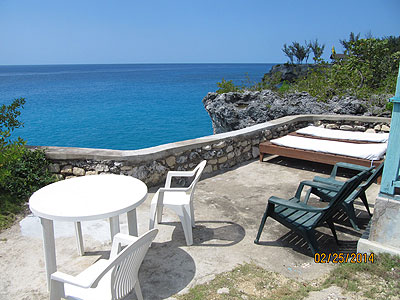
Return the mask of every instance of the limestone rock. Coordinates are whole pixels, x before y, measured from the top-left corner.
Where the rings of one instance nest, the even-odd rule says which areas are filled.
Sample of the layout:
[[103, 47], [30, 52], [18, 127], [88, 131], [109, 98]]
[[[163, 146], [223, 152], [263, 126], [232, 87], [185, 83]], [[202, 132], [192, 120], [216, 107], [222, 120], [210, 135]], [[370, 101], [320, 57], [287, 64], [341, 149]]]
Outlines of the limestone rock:
[[[211, 119], [214, 133], [221, 133], [240, 129], [289, 115], [308, 114], [332, 114], [355, 115], [375, 115], [384, 116], [386, 112], [383, 108], [370, 105], [366, 105], [366, 100], [357, 99], [354, 97], [346, 96], [342, 97], [334, 96], [326, 102], [319, 101], [305, 92], [300, 92], [288, 94], [282, 96], [270, 90], [265, 90], [261, 91], [246, 91], [242, 93], [237, 92], [233, 92], [221, 94], [213, 93], [208, 93], [202, 102]], [[269, 139], [268, 134], [264, 135]]]
[[354, 129], [352, 126], [348, 125], [341, 125], [340, 128], [340, 130], [349, 131], [353, 131]]
[[213, 148], [216, 149], [221, 149], [225, 147], [226, 146], [226, 142], [224, 141], [222, 141], [218, 143], [213, 145]]
[[63, 167], [60, 172], [61, 174], [66, 175], [73, 174], [73, 170], [72, 167], [73, 169], [72, 165], [67, 165]]
[[176, 160], [175, 156], [171, 156], [167, 158], [166, 161], [167, 165], [170, 167], [171, 167], [175, 166]]
[[73, 167], [73, 175], [78, 176], [84, 176], [85, 174], [85, 170], [81, 168], [77, 167]]
[[97, 175], [97, 172], [92, 170], [90, 171], [86, 171], [86, 174], [84, 175]]
[[381, 131], [385, 132], [389, 132], [390, 131], [390, 127], [386, 125], [382, 125], [381, 127]]
[[60, 165], [56, 163], [53, 163], [49, 165], [49, 171], [52, 173], [59, 173], [60, 171]]
[[367, 133], [376, 133], [374, 129], [370, 128], [365, 131]]
[[339, 129], [339, 127], [335, 124], [327, 124], [325, 128], [330, 129]]
[[217, 294], [229, 294], [229, 288], [223, 287], [225, 288], [221, 288], [217, 290]]

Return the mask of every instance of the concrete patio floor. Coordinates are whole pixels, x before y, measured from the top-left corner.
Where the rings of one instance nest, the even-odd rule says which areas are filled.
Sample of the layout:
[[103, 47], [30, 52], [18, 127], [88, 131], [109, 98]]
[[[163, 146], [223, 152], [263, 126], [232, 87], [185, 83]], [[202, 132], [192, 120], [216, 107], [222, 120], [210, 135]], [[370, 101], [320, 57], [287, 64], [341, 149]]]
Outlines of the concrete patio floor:
[[[310, 280], [318, 278], [332, 269], [334, 264], [315, 264], [310, 251], [302, 239], [274, 220], [268, 219], [260, 240], [262, 244], [257, 246], [253, 242], [268, 198], [273, 195], [285, 198], [293, 196], [300, 181], [311, 179], [316, 175], [330, 174], [331, 166], [279, 157], [271, 157], [263, 162], [253, 161], [222, 173], [200, 180], [195, 195], [195, 203], [196, 227], [193, 231], [194, 245], [187, 247], [178, 217], [173, 212], [165, 210], [162, 224], [157, 225], [159, 232], [140, 269], [140, 282], [145, 299], [165, 299], [186, 291], [192, 286], [212, 279], [215, 274], [231, 270], [240, 263], [252, 262], [264, 268], [298, 280]], [[0, 233], [0, 299], [48, 299], [40, 226], [37, 218], [28, 216], [9, 229]], [[78, 256], [72, 223], [56, 223], [56, 242], [58, 270], [75, 275], [99, 259], [108, 257], [110, 246], [108, 224], [106, 220], [84, 224], [83, 230], [86, 250], [85, 256]], [[368, 216], [361, 201], [356, 201], [356, 209], [362, 225], [360, 232], [353, 230], [346, 216], [339, 214], [336, 224], [340, 245], [336, 245], [328, 227], [319, 227], [317, 235], [321, 252], [337, 251], [342, 252], [356, 251], [357, 241], [369, 220]], [[150, 201], [156, 189], [151, 189], [147, 200], [138, 209], [139, 233], [144, 233], [148, 227]], [[372, 209], [379, 187], [376, 183], [366, 192]], [[122, 232], [126, 232], [126, 220], [122, 218]], [[134, 294], [130, 299], [136, 299]]]

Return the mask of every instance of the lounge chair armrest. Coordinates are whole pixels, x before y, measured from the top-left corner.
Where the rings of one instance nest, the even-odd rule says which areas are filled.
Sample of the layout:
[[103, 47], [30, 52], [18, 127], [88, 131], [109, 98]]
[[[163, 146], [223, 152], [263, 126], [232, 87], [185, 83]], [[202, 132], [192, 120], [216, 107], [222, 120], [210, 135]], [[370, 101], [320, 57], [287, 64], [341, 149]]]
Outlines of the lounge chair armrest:
[[313, 181], [322, 183], [331, 184], [338, 186], [342, 186], [345, 182], [343, 181], [339, 181], [334, 179], [330, 177], [325, 177], [315, 176], [313, 179]]
[[301, 198], [301, 193], [304, 187], [307, 186], [311, 187], [312, 188], [329, 190], [330, 191], [334, 191], [336, 192], [341, 188], [335, 185], [318, 182], [310, 181], [303, 181], [301, 182], [300, 182], [299, 186], [296, 192], [295, 197], [299, 199]]
[[280, 205], [285, 207], [309, 212], [320, 212], [325, 210], [329, 207], [323, 207], [321, 208], [308, 205], [302, 202], [294, 202], [282, 199], [275, 197], [270, 197], [267, 203], [271, 203], [276, 205]]
[[343, 168], [357, 171], [361, 172], [370, 169], [370, 167], [367, 167], [349, 163], [339, 162], [337, 163], [336, 163], [332, 170], [330, 177], [330, 178], [334, 178], [336, 177], [338, 168]]

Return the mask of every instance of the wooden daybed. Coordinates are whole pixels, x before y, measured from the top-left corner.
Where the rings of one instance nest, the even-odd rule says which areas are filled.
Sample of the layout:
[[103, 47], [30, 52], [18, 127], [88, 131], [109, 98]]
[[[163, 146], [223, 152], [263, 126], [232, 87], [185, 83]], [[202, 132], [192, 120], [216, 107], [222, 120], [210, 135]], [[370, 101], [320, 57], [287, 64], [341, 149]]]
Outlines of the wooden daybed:
[[260, 161], [263, 161], [263, 159], [266, 154], [283, 156], [286, 157], [299, 159], [322, 163], [331, 165], [335, 165], [336, 163], [341, 162], [356, 164], [369, 167], [370, 165], [376, 166], [380, 165], [384, 159], [371, 161], [369, 160], [346, 156], [313, 151], [280, 146], [272, 144], [270, 141], [265, 141], [267, 142], [260, 143], [259, 147], [260, 153]]
[[[289, 141], [289, 146], [285, 145], [285, 146], [275, 144], [270, 141], [263, 142], [259, 145], [260, 155], [260, 161], [263, 161], [265, 154], [277, 155], [287, 157], [333, 165], [339, 162], [345, 162], [370, 167], [371, 165], [376, 166], [380, 165], [384, 160], [383, 155], [378, 156], [373, 154], [370, 159], [353, 157], [353, 153], [346, 152], [350, 155], [343, 155], [330, 153], [329, 148], [327, 152], [325, 144], [325, 152], [321, 152], [302, 148], [304, 144], [310, 143], [311, 144], [315, 144], [316, 140], [323, 144], [329, 143], [328, 147], [333, 149], [343, 147], [353, 147], [354, 143], [360, 145], [356, 147], [363, 145], [363, 149], [369, 145], [383, 145], [377, 147], [386, 149], [384, 143], [371, 142], [356, 140], [344, 140], [307, 135], [296, 133], [292, 133], [287, 136], [295, 139], [293, 144], [297, 144], [296, 139], [302, 139], [301, 141], [302, 145], [298, 148], [295, 146], [291, 146]], [[335, 130], [335, 134], [341, 135], [341, 131]], [[283, 138], [272, 140], [277, 141]], [[319, 147], [310, 147], [314, 149]], [[381, 148], [381, 154], [384, 153]]]

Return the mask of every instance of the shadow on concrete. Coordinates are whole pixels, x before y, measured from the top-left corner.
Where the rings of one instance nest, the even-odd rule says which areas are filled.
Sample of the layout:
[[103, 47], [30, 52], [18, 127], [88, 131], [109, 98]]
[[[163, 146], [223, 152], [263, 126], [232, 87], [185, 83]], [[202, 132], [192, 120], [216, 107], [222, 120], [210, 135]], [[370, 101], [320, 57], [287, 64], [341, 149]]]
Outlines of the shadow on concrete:
[[[292, 168], [314, 172], [324, 174], [329, 176], [332, 170], [333, 165], [324, 164], [322, 163], [285, 157], [281, 156], [271, 155], [268, 156], [266, 155], [263, 161], [265, 163], [270, 163]], [[340, 168], [339, 167], [337, 175], [341, 177], [350, 178], [358, 173], [356, 171]]]
[[[307, 242], [299, 235], [292, 231], [290, 231], [279, 238], [275, 241], [264, 241], [260, 240], [259, 245], [264, 246], [283, 247], [287, 247], [291, 248], [295, 251], [300, 253], [304, 255], [311, 256], [312, 258], [312, 253], [308, 246]], [[317, 231], [316, 232], [316, 238], [318, 242], [319, 248], [319, 252], [335, 252], [340, 251], [334, 239], [331, 235]]]
[[[167, 298], [177, 293], [186, 287], [191, 281], [193, 279], [196, 272], [196, 266], [194, 261], [190, 254], [170, 242], [159, 243], [153, 242], [142, 264], [139, 274], [139, 278], [144, 299], [158, 300]], [[133, 297], [132, 299], [137, 299]]]
[[[362, 234], [362, 231], [357, 231], [352, 228], [347, 216], [341, 210], [333, 217], [336, 231], [338, 236], [339, 244], [337, 244], [328, 226], [323, 226], [317, 227], [315, 234], [318, 244], [320, 253], [352, 253], [357, 251], [357, 240], [344, 240], [345, 236], [360, 238]], [[309, 248], [307, 243], [302, 236], [293, 231], [289, 231], [275, 241], [262, 241], [262, 235], [259, 245], [281, 247], [289, 247], [298, 252], [305, 255], [312, 256], [311, 250]], [[368, 219], [363, 221], [366, 222], [365, 227], [368, 223]], [[267, 226], [265, 226], [263, 230], [267, 230]]]
[[[139, 275], [139, 279], [142, 287], [142, 291], [145, 299], [164, 299], [176, 294], [186, 287], [187, 287], [194, 277], [196, 272], [196, 267], [195, 262], [189, 253], [179, 247], [186, 246], [185, 238], [182, 227], [180, 222], [162, 222], [161, 224], [175, 227], [170, 241], [161, 243], [154, 242], [149, 250], [143, 263]], [[198, 220], [193, 231], [194, 243], [191, 247], [205, 246], [212, 247], [224, 247], [231, 246], [240, 242], [245, 237], [245, 229], [241, 226], [235, 223], [227, 221], [204, 221]]]
[[[177, 293], [186, 287], [194, 277], [196, 270], [195, 262], [189, 253], [179, 248], [177, 243], [171, 241], [162, 243], [153, 242], [147, 253], [139, 271], [139, 279], [144, 299], [161, 300], [169, 297]], [[86, 251], [84, 256], [100, 256], [96, 261], [100, 259], [108, 259], [111, 251]], [[135, 291], [132, 291], [127, 299], [136, 299]]]
[[[236, 223], [228, 221], [196, 221], [196, 226], [193, 230], [193, 246], [222, 247], [232, 246], [242, 241], [246, 233], [244, 228]], [[176, 245], [177, 247], [186, 245], [183, 229], [180, 222], [164, 222], [161, 224], [175, 226], [171, 239]]]

